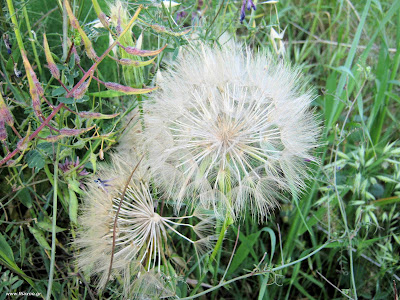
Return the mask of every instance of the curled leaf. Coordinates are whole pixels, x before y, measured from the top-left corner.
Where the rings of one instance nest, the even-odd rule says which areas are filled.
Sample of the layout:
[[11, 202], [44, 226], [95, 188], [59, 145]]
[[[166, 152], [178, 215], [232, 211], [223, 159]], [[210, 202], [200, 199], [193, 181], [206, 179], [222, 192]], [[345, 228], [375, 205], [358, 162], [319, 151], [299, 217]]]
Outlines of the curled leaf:
[[157, 87], [153, 88], [150, 88], [138, 89], [112, 82], [105, 82], [104, 85], [109, 89], [121, 92], [128, 95], [135, 94], [143, 94], [148, 93], [157, 89]]
[[137, 67], [143, 67], [148, 65], [152, 63], [156, 58], [157, 57], [155, 57], [151, 59], [146, 61], [137, 61], [125, 58], [118, 60], [118, 61], [121, 65]]
[[105, 115], [100, 113], [85, 111], [81, 112], [78, 113], [78, 114], [81, 118], [85, 118], [102, 119], [109, 119], [114, 118], [120, 114], [121, 113], [117, 113], [109, 115]]
[[76, 136], [86, 132], [89, 131], [95, 127], [95, 125], [88, 128], [75, 129], [67, 128], [60, 129], [59, 134], [57, 135], [50, 135], [43, 139], [49, 142], [55, 142], [65, 137], [70, 136]]
[[97, 55], [94, 49], [90, 40], [84, 31], [81, 27], [78, 20], [77, 20], [72, 11], [69, 1], [65, 0], [65, 5], [70, 22], [72, 27], [77, 30], [82, 38], [85, 48], [87, 56], [91, 59], [96, 59]]
[[167, 44], [165, 46], [157, 50], [143, 50], [133, 47], [123, 47], [122, 49], [126, 51], [129, 55], [130, 54], [142, 57], [153, 56], [160, 54], [165, 48], [166, 48]]
[[42, 116], [41, 107], [40, 109], [41, 104], [41, 100], [40, 96], [43, 96], [44, 92], [43, 89], [40, 84], [28, 60], [24, 51], [25, 50], [21, 50], [21, 52], [24, 64], [29, 85], [29, 90], [32, 100], [32, 105], [35, 113], [39, 118]]
[[48, 66], [49, 69], [53, 77], [59, 80], [60, 78], [60, 72], [55, 63], [51, 54], [47, 39], [47, 38], [45, 34], [43, 34], [43, 40], [45, 55]]

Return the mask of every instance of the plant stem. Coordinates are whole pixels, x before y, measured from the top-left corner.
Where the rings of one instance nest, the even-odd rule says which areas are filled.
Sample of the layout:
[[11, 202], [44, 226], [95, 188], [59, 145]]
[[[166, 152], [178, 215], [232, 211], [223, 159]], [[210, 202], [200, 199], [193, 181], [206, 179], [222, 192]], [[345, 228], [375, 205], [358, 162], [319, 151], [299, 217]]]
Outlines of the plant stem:
[[64, 0], [63, 3], [62, 7], [63, 19], [63, 35], [62, 46], [63, 52], [62, 61], [65, 62], [67, 58], [68, 54], [68, 47], [67, 43], [68, 35], [68, 17], [67, 12], [65, 6], [65, 1], [67, 0]]
[[57, 208], [57, 202], [58, 180], [58, 167], [60, 147], [60, 143], [58, 143], [57, 146], [56, 154], [56, 158], [54, 164], [54, 168], [53, 191], [53, 202], [52, 225], [52, 236], [51, 255], [51, 259], [49, 279], [46, 300], [50, 300], [51, 299], [51, 295], [53, 279], [54, 275], [55, 257], [55, 253], [56, 249], [55, 250], [56, 242], [56, 230]]
[[[50, 121], [63, 106], [64, 108], [64, 103], [60, 103], [57, 107], [55, 107], [51, 114], [44, 120], [41, 124], [27, 139], [26, 143], [30, 141], [37, 136], [42, 129], [49, 124]], [[20, 150], [18, 147], [11, 152], [5, 157], [0, 161], [0, 166], [9, 160], [17, 154]], [[25, 136], [24, 139], [26, 138]]]
[[116, 40], [110, 45], [107, 49], [97, 60], [84, 75], [76, 85], [67, 93], [67, 97], [71, 97], [72, 96], [74, 91], [81, 86], [84, 82], [96, 69], [98, 65], [108, 54], [119, 42], [122, 37], [126, 34], [138, 17], [139, 14], [142, 8], [141, 4], [136, 11], [134, 15], [126, 27]]
[[197, 284], [193, 290], [191, 294], [191, 296], [195, 293], [197, 292], [204, 280], [211, 266], [214, 259], [221, 248], [225, 233], [229, 226], [233, 223], [229, 213], [229, 217], [227, 216], [223, 224], [220, 232], [219, 237], [212, 253], [206, 265], [206, 267], [202, 275]]
[[330, 241], [329, 241], [309, 254], [297, 260], [284, 265], [267, 270], [263, 271], [257, 273], [253, 272], [237, 277], [222, 283], [208, 289], [204, 291], [194, 295], [190, 295], [189, 297], [180, 298], [180, 300], [185, 300], [194, 299], [204, 295], [222, 287], [226, 285], [228, 285], [236, 281], [248, 278], [254, 276], [258, 276], [267, 274], [278, 271], [287, 267], [294, 265], [303, 261], [314, 255], [323, 249], [328, 245], [330, 244]]
[[13, 23], [14, 31], [17, 41], [18, 46], [20, 50], [25, 50], [19, 27], [14, 8], [12, 1], [13, 0], [7, 0], [7, 4], [9, 11], [12, 23]]
[[35, 42], [31, 29], [29, 18], [26, 7], [26, 4], [24, 0], [22, 1], [23, 13], [27, 28], [29, 37], [31, 40], [31, 44], [37, 67], [41, 78], [43, 79], [43, 72], [41, 66], [41, 65], [38, 54], [36, 49]]
[[[227, 198], [227, 210], [224, 222], [221, 228], [217, 242], [213, 251], [206, 265], [204, 272], [201, 277], [191, 294], [192, 296], [199, 289], [207, 274], [210, 268], [213, 261], [217, 256], [221, 249], [222, 243], [224, 239], [226, 231], [231, 224], [233, 224], [233, 219], [231, 215], [231, 186], [230, 175], [229, 171], [223, 170], [218, 174], [219, 182], [218, 181], [220, 191], [222, 191]], [[214, 277], [216, 280], [216, 276], [218, 269], [219, 261], [217, 261], [216, 268], [214, 272]], [[227, 159], [229, 163], [229, 156]]]

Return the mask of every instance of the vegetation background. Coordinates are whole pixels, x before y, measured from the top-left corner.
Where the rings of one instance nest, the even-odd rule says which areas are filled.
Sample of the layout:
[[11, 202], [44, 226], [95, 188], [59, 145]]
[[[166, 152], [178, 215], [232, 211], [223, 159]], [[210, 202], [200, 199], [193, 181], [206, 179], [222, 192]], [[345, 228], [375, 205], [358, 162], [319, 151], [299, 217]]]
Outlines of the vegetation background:
[[[102, 61], [95, 74], [102, 82], [113, 82], [137, 88], [154, 87], [156, 70], [164, 68], [164, 62], [174, 60], [183, 46], [193, 39], [216, 45], [228, 37], [245, 43], [254, 49], [266, 48], [279, 59], [284, 59], [302, 67], [303, 74], [315, 88], [317, 95], [314, 105], [323, 125], [321, 145], [316, 154], [321, 162], [307, 190], [289, 201], [272, 213], [267, 223], [258, 225], [250, 216], [228, 229], [219, 263], [204, 282], [217, 287], [218, 280], [226, 271], [225, 282], [202, 298], [213, 299], [397, 299], [400, 276], [399, 253], [400, 238], [398, 205], [400, 201], [399, 131], [400, 80], [398, 72], [400, 60], [400, 0], [368, 0], [254, 1], [258, 9], [246, 12], [244, 22], [240, 23], [242, 1], [182, 0], [178, 6], [171, 7], [173, 3], [154, 1], [129, 1], [124, 8], [132, 16], [141, 3], [143, 8], [126, 43], [134, 45], [139, 39], [143, 49], [157, 50], [168, 43], [167, 47], [149, 66], [132, 69], [120, 66], [108, 56]], [[85, 42], [79, 30], [63, 24], [63, 1], [47, 0], [1, 0], [0, 30], [2, 34], [0, 61], [1, 90], [0, 115], [1, 162], [0, 171], [0, 299], [30, 299], [29, 295], [7, 296], [8, 292], [40, 293], [39, 298], [70, 299], [117, 298], [117, 282], [110, 283], [101, 296], [96, 295], [94, 283], [76, 269], [73, 258], [74, 248], [71, 242], [75, 235], [81, 190], [80, 181], [91, 176], [100, 160], [107, 160], [109, 152], [118, 140], [124, 128], [124, 117], [146, 100], [146, 95], [129, 95], [121, 88], [108, 91], [94, 79], [82, 97], [71, 98], [46, 67], [52, 64], [46, 56], [42, 33], [46, 34], [53, 59], [62, 73], [61, 82], [72, 89], [94, 62], [85, 55]], [[95, 25], [96, 13], [91, 0], [70, 0], [73, 12], [99, 56], [109, 48], [109, 32]], [[38, 107], [32, 89], [39, 80], [46, 98]], [[180, 297], [188, 296], [193, 285], [181, 283], [177, 288]], [[67, 36], [75, 44], [78, 54], [65, 53]], [[98, 1], [104, 13], [109, 14], [105, 1]], [[189, 272], [189, 278], [194, 278], [197, 271], [195, 265]], [[23, 62], [23, 48], [32, 67]], [[191, 254], [183, 252], [182, 257], [185, 262]], [[257, 276], [251, 276], [262, 270], [271, 271]], [[43, 118], [53, 117], [49, 123], [43, 122]], [[74, 58], [81, 58], [79, 67]], [[15, 157], [7, 158], [15, 150]]]

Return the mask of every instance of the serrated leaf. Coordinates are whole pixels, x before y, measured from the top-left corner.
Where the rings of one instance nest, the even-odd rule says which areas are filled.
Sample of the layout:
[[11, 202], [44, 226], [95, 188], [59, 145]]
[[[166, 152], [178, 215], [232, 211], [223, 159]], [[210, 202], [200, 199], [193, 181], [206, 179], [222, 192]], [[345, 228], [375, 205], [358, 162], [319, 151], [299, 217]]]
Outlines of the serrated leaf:
[[27, 163], [30, 168], [36, 168], [36, 172], [44, 167], [45, 163], [45, 158], [43, 154], [37, 150], [33, 149], [35, 150], [31, 150], [25, 155], [26, 161]]

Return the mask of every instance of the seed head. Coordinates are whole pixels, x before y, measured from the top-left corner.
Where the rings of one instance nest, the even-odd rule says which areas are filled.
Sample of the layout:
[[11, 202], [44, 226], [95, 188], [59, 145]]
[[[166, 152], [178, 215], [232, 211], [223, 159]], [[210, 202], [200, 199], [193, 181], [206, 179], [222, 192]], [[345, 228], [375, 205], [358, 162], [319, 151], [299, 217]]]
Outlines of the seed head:
[[163, 73], [163, 80], [159, 82], [159, 90], [153, 94], [146, 108], [144, 132], [141, 142], [148, 154], [148, 164], [169, 195], [174, 195], [178, 206], [188, 201], [198, 201], [208, 207], [214, 208], [218, 214], [227, 210], [233, 218], [237, 218], [246, 208], [250, 208], [253, 214], [263, 218], [267, 216], [269, 211], [277, 205], [277, 199], [282, 198], [282, 191], [299, 190], [305, 186], [304, 180], [309, 177], [306, 161], [316, 161], [311, 154], [316, 145], [319, 130], [310, 106], [314, 96], [310, 91], [302, 92], [300, 90], [304, 84], [299, 71], [281, 62], [277, 62], [267, 53], [261, 52], [253, 55], [249, 49], [242, 50], [239, 46], [230, 45], [220, 49], [203, 46], [198, 50], [187, 50], [170, 70]]
[[[213, 225], [209, 218], [205, 226], [203, 217], [194, 214], [189, 216], [162, 216], [158, 210], [158, 203], [153, 200], [146, 170], [139, 166], [128, 184], [124, 198], [121, 198], [128, 178], [138, 159], [130, 158], [129, 162], [117, 155], [113, 155], [112, 164], [100, 168], [96, 181], [107, 182], [107, 188], [100, 188], [98, 184], [93, 181], [87, 183], [88, 189], [84, 202], [85, 208], [79, 222], [81, 229], [75, 242], [80, 251], [78, 258], [78, 266], [92, 275], [98, 275], [99, 280], [98, 287], [103, 288], [107, 280], [111, 257], [113, 252], [112, 278], [117, 275], [122, 276], [124, 283], [124, 293], [129, 297], [149, 296], [150, 291], [164, 297], [165, 295], [173, 296], [177, 278], [169, 281], [165, 279], [170, 275], [168, 259], [173, 253], [174, 238], [178, 238], [182, 242], [192, 244], [196, 247], [201, 244], [200, 250], [208, 248], [203, 248], [204, 236]], [[200, 237], [197, 241], [186, 237], [183, 231], [191, 230]], [[114, 229], [114, 222], [118, 211], [117, 225]], [[115, 230], [115, 244], [113, 250], [113, 236]], [[198, 220], [199, 226], [192, 224]], [[207, 236], [209, 243], [212, 239]], [[193, 222], [189, 223], [190, 218]]]

